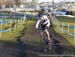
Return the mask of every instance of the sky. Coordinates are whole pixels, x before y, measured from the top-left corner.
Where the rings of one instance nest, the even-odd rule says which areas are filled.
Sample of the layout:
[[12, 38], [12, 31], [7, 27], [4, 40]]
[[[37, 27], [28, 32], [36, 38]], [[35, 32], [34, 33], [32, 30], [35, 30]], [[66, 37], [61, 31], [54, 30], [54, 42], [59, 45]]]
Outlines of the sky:
[[[39, 0], [39, 2], [51, 2], [53, 0]], [[58, 2], [59, 0], [55, 0], [53, 1]], [[60, 0], [61, 1], [63, 0]]]
[[[53, 0], [55, 2], [66, 1], [71, 1], [69, 2], [74, 1], [75, 1], [75, 0]], [[52, 0], [39, 0], [39, 2], [51, 2]]]
[[[39, 2], [37, 3], [44, 2], [51, 2], [53, 0], [35, 0]], [[54, 0], [54, 2], [57, 2], [64, 1], [64, 0]], [[66, 1], [75, 1], [75, 0], [65, 0]], [[26, 0], [29, 1], [33, 1], [31, 0]]]

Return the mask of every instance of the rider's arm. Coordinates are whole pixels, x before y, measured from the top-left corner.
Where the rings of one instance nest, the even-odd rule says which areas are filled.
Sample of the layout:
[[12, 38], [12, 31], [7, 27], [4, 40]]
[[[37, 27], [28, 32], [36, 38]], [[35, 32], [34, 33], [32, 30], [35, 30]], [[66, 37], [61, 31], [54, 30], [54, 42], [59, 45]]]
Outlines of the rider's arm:
[[41, 20], [38, 20], [36, 24], [36, 29], [37, 29]]
[[49, 27], [50, 25], [50, 20], [48, 18], [44, 24], [48, 24], [45, 26]]
[[47, 27], [51, 26], [50, 25], [50, 20], [48, 18], [47, 23], [48, 21]]
[[46, 19], [46, 22], [43, 24], [47, 24], [47, 27], [51, 26], [50, 25], [50, 21], [46, 15], [45, 14], [44, 19]]

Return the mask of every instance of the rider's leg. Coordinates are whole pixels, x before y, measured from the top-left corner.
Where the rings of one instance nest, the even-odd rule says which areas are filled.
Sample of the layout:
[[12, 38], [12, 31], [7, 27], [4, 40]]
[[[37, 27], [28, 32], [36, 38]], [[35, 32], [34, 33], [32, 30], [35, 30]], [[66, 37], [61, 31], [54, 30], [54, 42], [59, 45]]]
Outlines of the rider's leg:
[[42, 41], [44, 40], [45, 36], [45, 31], [41, 31], [41, 35]]
[[43, 47], [43, 51], [46, 52], [47, 52], [47, 48], [46, 43], [44, 37], [45, 39], [45, 31], [42, 31], [41, 34], [42, 39], [41, 40], [43, 44], [42, 43]]
[[41, 32], [41, 36], [43, 40], [43, 32]]
[[52, 44], [49, 32], [46, 28], [45, 30], [48, 40], [48, 50], [51, 50], [52, 47], [51, 46]]
[[48, 41], [51, 42], [49, 31], [46, 29], [45, 30], [46, 34], [48, 38]]

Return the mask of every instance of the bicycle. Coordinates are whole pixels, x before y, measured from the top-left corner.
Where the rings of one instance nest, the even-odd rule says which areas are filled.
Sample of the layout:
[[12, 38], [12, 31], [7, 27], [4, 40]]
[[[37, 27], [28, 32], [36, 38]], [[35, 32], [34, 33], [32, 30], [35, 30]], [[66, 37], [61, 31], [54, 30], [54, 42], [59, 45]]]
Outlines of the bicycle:
[[[43, 50], [44, 51], [51, 49], [50, 48], [50, 44], [51, 46], [50, 42], [51, 42], [48, 29], [50, 25], [50, 22], [46, 15], [41, 15], [40, 18], [41, 19], [37, 21], [36, 25], [36, 29], [39, 29], [41, 32], [41, 37], [42, 35], [41, 42]], [[47, 38], [47, 36], [48, 36], [48, 37]]]
[[41, 51], [45, 52], [50, 51], [52, 48], [52, 43], [50, 42], [49, 41], [45, 32], [44, 33], [41, 38], [41, 45], [43, 50]]

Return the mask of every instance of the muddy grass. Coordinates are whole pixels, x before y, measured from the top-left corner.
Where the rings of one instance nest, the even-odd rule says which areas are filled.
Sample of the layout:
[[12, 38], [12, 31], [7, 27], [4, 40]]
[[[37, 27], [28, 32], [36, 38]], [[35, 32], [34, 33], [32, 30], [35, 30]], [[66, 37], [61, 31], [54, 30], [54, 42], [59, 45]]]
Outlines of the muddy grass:
[[[53, 47], [52, 50], [46, 53], [42, 52], [41, 43], [40, 31], [38, 30], [35, 31], [34, 29], [35, 27], [35, 21], [31, 23], [26, 24], [28, 25], [24, 24], [25, 26], [25, 27], [21, 32], [20, 30], [20, 35], [16, 36], [15, 38], [16, 42], [10, 41], [0, 41], [0, 57], [42, 57], [40, 55], [64, 55], [64, 56], [62, 56], [62, 57], [64, 57], [66, 56], [65, 55], [68, 55], [66, 57], [74, 57], [75, 56], [71, 56], [69, 55], [74, 55], [75, 53], [75, 47], [74, 47], [64, 38], [60, 35], [54, 31], [53, 27], [50, 27], [50, 33], [52, 37], [53, 44], [52, 47]], [[55, 57], [53, 56], [44, 56], [47, 57]], [[60, 57], [61, 57], [61, 56], [59, 56]]]

